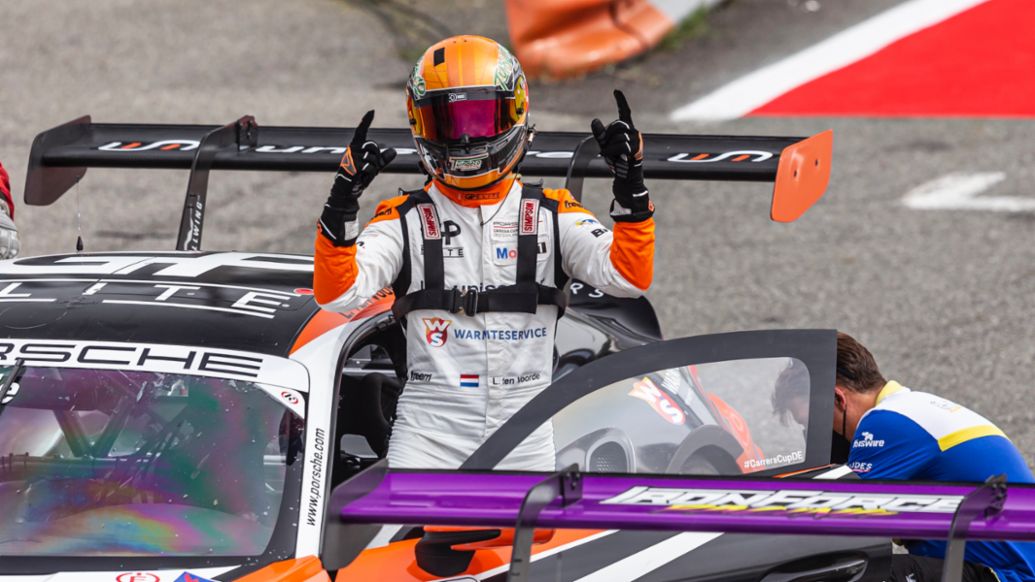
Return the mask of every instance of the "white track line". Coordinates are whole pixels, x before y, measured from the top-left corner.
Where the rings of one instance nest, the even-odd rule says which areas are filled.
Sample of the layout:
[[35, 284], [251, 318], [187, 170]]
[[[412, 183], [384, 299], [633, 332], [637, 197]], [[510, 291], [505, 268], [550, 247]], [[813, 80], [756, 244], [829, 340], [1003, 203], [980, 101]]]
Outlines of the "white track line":
[[795, 88], [830, 72], [842, 68], [874, 53], [900, 39], [958, 14], [988, 0], [910, 0], [843, 31], [800, 52], [745, 76], [671, 113], [670, 118], [674, 121], [697, 120], [726, 120], [743, 116]]
[[708, 542], [722, 535], [718, 533], [684, 532], [657, 543], [579, 579], [575, 582], [623, 582], [635, 580], [681, 557]]
[[987, 172], [985, 173], [952, 173], [923, 184], [908, 192], [902, 199], [902, 203], [909, 208], [923, 210], [967, 210], [1009, 212], [1035, 212], [1035, 198], [998, 196], [979, 197], [977, 196], [1004, 180], [1006, 176], [1003, 172]]

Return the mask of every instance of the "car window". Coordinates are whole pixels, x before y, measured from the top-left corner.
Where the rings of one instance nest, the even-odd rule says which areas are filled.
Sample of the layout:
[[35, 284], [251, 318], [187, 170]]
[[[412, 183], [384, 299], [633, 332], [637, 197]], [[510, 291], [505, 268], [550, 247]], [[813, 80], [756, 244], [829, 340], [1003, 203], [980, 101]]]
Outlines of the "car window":
[[[0, 530], [0, 554], [11, 556], [252, 556], [264, 553], [279, 518], [290, 471], [298, 471], [304, 422], [290, 403], [301, 401], [302, 393], [240, 380], [154, 372], [29, 366], [22, 369], [0, 407]], [[4, 380], [13, 371], [9, 366], [0, 368]]]
[[522, 469], [533, 463], [538, 467], [561, 468], [576, 464], [586, 472], [731, 475], [784, 473], [829, 463], [836, 333], [824, 330], [766, 330], [677, 339], [636, 347], [590, 362], [558, 380], [520, 409], [467, 460], [463, 469]]
[[[583, 471], [596, 472], [736, 475], [791, 466], [805, 461], [806, 441], [800, 426], [783, 418], [773, 405], [772, 394], [784, 371], [804, 364], [792, 358], [761, 358], [707, 363], [632, 375], [576, 400], [540, 425], [516, 450], [519, 454], [544, 433], [551, 433], [557, 466], [579, 465]], [[805, 383], [795, 388], [803, 394], [800, 420], [808, 423], [808, 373], [792, 380]], [[501, 463], [504, 467], [514, 453]]]

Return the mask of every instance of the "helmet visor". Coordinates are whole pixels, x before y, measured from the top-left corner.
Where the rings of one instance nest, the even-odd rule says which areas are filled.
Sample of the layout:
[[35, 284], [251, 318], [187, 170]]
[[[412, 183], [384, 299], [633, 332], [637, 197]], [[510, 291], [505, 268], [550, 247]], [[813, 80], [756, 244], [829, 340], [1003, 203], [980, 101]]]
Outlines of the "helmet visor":
[[436, 92], [414, 103], [414, 115], [417, 133], [427, 140], [442, 144], [460, 143], [465, 137], [469, 140], [492, 138], [508, 132], [520, 118], [512, 92], [501, 92], [491, 88], [469, 88]]

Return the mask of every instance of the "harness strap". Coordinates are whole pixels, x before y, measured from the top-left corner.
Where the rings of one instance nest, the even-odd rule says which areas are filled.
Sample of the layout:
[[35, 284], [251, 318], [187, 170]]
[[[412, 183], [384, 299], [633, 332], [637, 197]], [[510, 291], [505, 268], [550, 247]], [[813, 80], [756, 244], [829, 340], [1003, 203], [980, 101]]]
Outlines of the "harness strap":
[[541, 187], [536, 185], [523, 185], [519, 208], [516, 276], [515, 280], [517, 284], [536, 282], [536, 271], [538, 248], [538, 231], [540, 203], [543, 197], [543, 191]]
[[559, 307], [559, 314], [567, 307], [567, 297], [563, 290], [535, 283], [531, 284], [526, 283], [500, 287], [483, 291], [475, 289], [423, 289], [395, 299], [392, 310], [398, 320], [411, 311], [423, 309], [443, 310], [452, 313], [461, 313], [472, 316], [482, 313], [501, 312], [536, 313], [539, 305], [553, 305]]
[[[424, 260], [424, 288], [409, 294], [401, 295], [397, 286], [392, 312], [400, 322], [410, 311], [424, 309], [442, 310], [451, 313], [463, 313], [470, 316], [480, 313], [503, 312], [536, 313], [539, 305], [553, 305], [558, 307], [560, 316], [567, 305], [567, 297], [562, 289], [543, 285], [536, 281], [537, 256], [539, 252], [539, 212], [541, 204], [545, 199], [541, 185], [524, 184], [519, 207], [517, 255], [515, 284], [482, 291], [475, 289], [445, 288], [441, 222], [434, 204], [423, 190], [411, 193], [411, 200], [421, 222]], [[545, 205], [552, 211], [556, 211], [553, 205]], [[561, 260], [559, 252], [554, 260]]]

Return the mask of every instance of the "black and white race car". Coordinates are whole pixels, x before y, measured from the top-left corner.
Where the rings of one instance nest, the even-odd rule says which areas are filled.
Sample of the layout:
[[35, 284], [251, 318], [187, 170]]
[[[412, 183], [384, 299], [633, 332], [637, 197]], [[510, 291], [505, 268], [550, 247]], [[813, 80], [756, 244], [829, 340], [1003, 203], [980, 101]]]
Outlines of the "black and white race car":
[[[415, 550], [422, 528], [390, 526], [339, 533], [329, 493], [381, 457], [405, 373], [403, 335], [390, 310], [393, 297], [388, 290], [345, 315], [320, 310], [312, 297], [312, 257], [285, 254], [200, 251], [207, 171], [221, 167], [324, 170], [335, 167], [349, 130], [256, 127], [249, 118], [221, 127], [97, 125], [84, 118], [40, 134], [33, 149], [25, 198], [30, 205], [52, 203], [91, 166], [192, 168], [177, 252], [121, 252], [28, 257], [0, 264], [0, 580], [167, 582], [175, 580], [331, 580], [322, 560], [352, 551], [345, 564], [335, 564], [336, 579], [369, 579], [374, 570], [392, 580], [491, 579], [509, 554], [505, 543], [487, 544], [455, 572]], [[648, 300], [617, 300], [575, 281], [570, 308], [558, 324], [555, 383], [474, 454], [465, 469], [491, 469], [531, 428], [553, 422], [559, 466], [575, 463], [586, 472], [773, 476], [818, 470], [833, 478], [848, 471], [824, 468], [830, 460], [831, 333], [759, 332], [664, 342]], [[829, 157], [829, 138], [714, 138], [695, 136], [647, 136], [663, 150], [646, 165], [661, 178], [776, 180], [775, 216], [791, 220], [822, 194]], [[703, 541], [658, 563], [693, 580], [752, 580], [771, 571], [844, 569], [844, 555], [852, 558], [846, 581], [880, 569], [890, 549], [886, 541], [805, 538], [777, 544], [757, 536], [729, 535]], [[617, 531], [560, 535], [537, 546], [535, 575], [553, 579], [561, 555], [577, 556], [578, 571], [588, 576], [651, 546], [664, 547], [667, 534]], [[768, 401], [774, 379], [793, 359], [806, 363], [812, 373], [809, 436], [776, 420]], [[525, 173], [569, 174], [569, 186], [602, 170], [580, 145], [583, 135], [545, 134], [536, 143], [557, 149], [533, 152]], [[604, 359], [631, 370], [643, 366], [623, 360], [624, 350], [649, 343], [660, 364], [619, 382], [595, 383], [578, 374], [584, 365]], [[431, 554], [451, 564], [452, 546], [439, 543]], [[650, 579], [650, 572], [629, 570], [614, 579]], [[384, 129], [387, 144], [400, 133]], [[713, 166], [685, 161], [717, 159]], [[708, 551], [709, 561], [688, 559]]]

